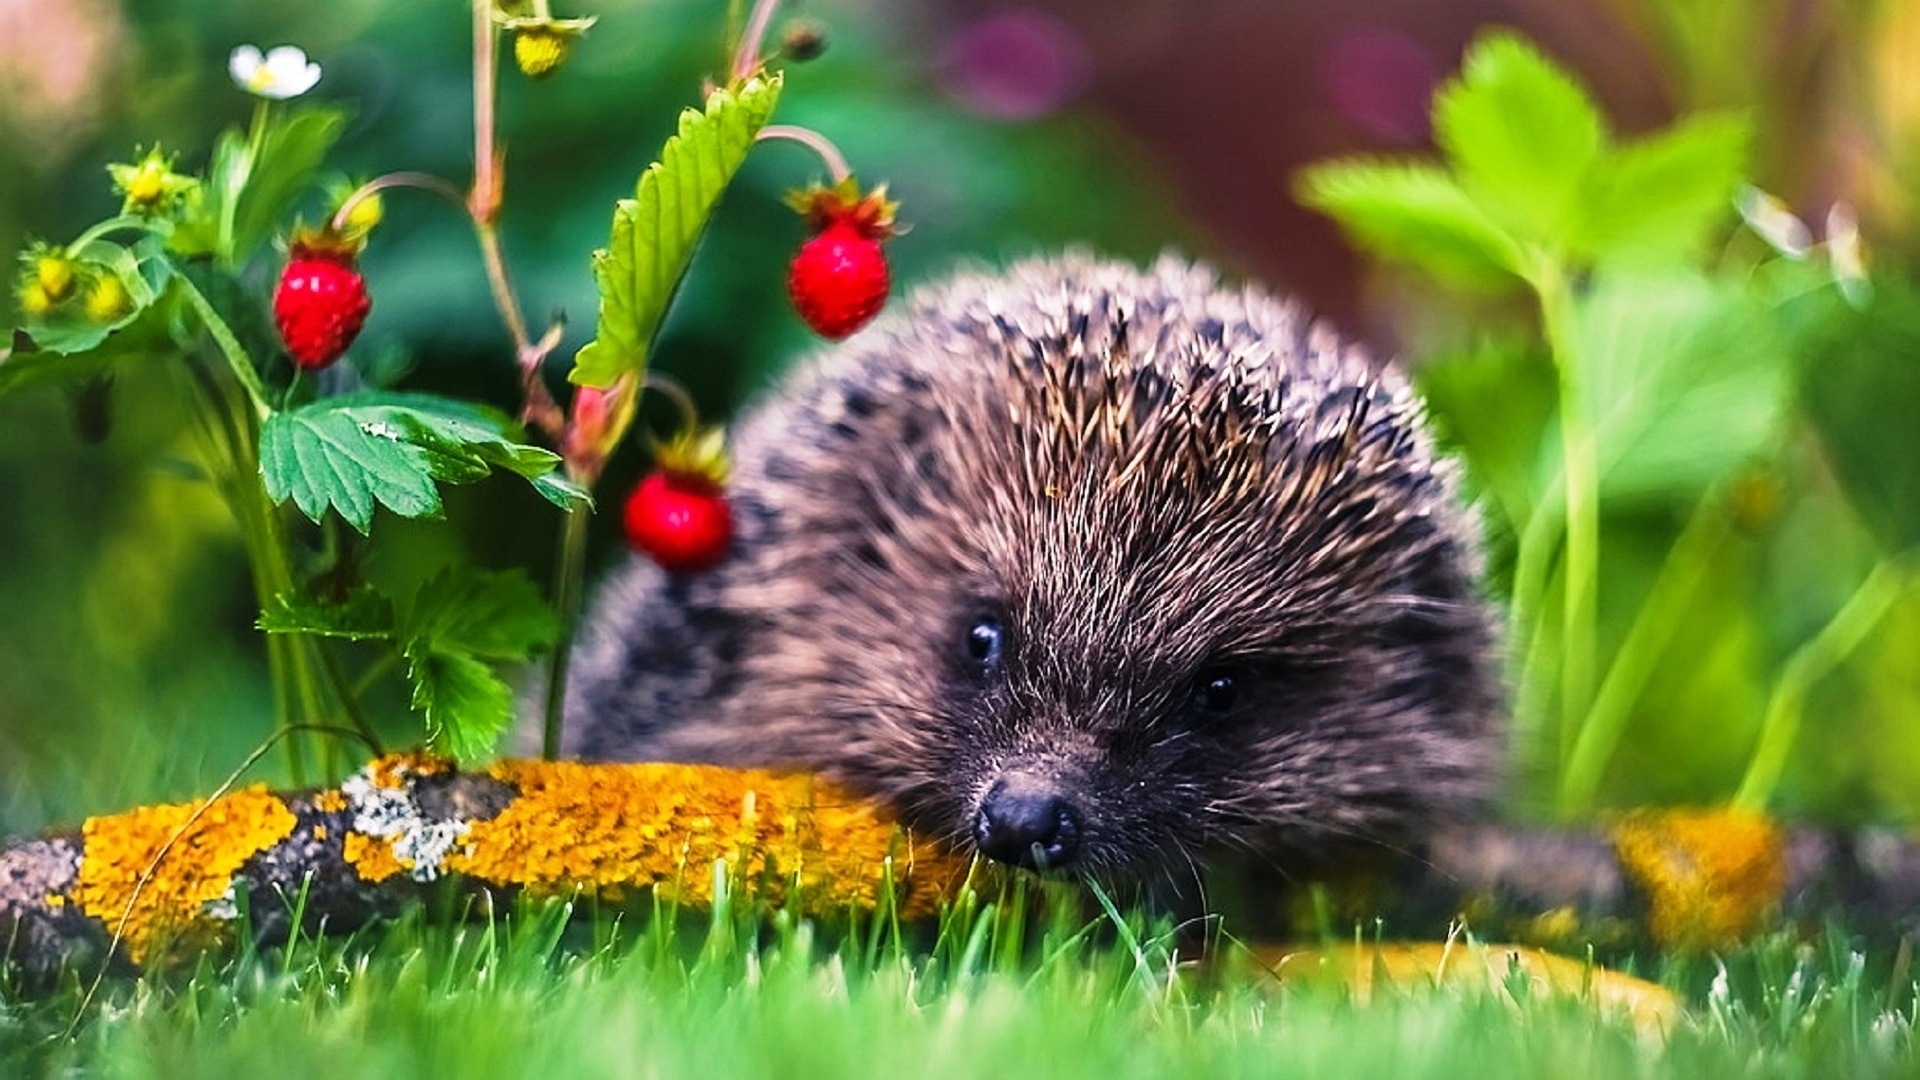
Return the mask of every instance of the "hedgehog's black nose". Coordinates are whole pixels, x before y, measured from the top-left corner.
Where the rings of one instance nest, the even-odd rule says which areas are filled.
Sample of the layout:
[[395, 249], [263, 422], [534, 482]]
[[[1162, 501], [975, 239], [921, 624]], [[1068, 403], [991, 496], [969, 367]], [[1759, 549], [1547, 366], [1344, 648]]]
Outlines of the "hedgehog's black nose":
[[1058, 869], [1070, 864], [1076, 856], [1081, 830], [1078, 811], [1044, 781], [1015, 773], [996, 782], [983, 799], [974, 823], [974, 837], [980, 851], [994, 860], [1031, 869]]

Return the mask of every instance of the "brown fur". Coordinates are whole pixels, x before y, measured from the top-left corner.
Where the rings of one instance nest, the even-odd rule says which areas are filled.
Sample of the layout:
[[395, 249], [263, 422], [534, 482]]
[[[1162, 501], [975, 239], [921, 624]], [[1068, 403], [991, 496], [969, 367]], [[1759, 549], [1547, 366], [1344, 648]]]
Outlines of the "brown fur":
[[[572, 750], [587, 756], [814, 768], [889, 801], [913, 824], [958, 839], [972, 836], [986, 792], [1008, 775], [1038, 776], [1073, 799], [1079, 815], [1077, 867], [1102, 876], [1147, 876], [1230, 847], [1279, 862], [1372, 844], [1407, 845], [1475, 807], [1492, 781], [1497, 698], [1489, 618], [1478, 597], [1475, 531], [1456, 507], [1452, 465], [1436, 457], [1410, 388], [1285, 301], [1219, 284], [1208, 270], [1168, 259], [1148, 271], [1073, 256], [1021, 264], [1002, 276], [965, 275], [919, 293], [896, 314], [798, 371], [736, 426], [736, 550], [718, 572], [674, 579], [637, 559], [608, 581], [593, 610], [567, 708]], [[1006, 626], [1004, 658], [990, 671], [968, 661], [969, 622], [991, 610]], [[1194, 680], [1219, 669], [1240, 673], [1241, 698], [1225, 716], [1195, 711]]]

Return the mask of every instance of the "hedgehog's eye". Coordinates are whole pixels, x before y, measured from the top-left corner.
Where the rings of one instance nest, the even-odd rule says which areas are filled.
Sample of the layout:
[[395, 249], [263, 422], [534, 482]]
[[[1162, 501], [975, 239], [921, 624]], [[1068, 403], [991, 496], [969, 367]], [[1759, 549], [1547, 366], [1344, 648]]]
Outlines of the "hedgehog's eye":
[[1213, 667], [1202, 671], [1194, 683], [1189, 706], [1196, 715], [1205, 718], [1216, 718], [1228, 714], [1240, 700], [1246, 681], [1241, 672], [1232, 667]]
[[985, 669], [997, 666], [1003, 657], [1004, 632], [1000, 619], [993, 615], [982, 615], [971, 622], [967, 628], [965, 636], [966, 655], [976, 666]]

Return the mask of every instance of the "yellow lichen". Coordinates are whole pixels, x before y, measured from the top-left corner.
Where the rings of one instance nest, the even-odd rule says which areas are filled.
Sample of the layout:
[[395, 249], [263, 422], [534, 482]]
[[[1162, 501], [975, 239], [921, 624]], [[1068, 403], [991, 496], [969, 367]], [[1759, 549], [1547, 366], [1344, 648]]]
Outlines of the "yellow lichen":
[[348, 807], [348, 800], [338, 789], [329, 789], [316, 794], [311, 801], [312, 805], [316, 810], [327, 813], [335, 813], [343, 811]]
[[436, 775], [454, 770], [455, 766], [452, 760], [421, 752], [390, 754], [377, 758], [367, 766], [373, 786], [397, 790], [406, 787], [411, 777]]
[[218, 936], [222, 921], [209, 916], [207, 907], [227, 897], [235, 876], [250, 858], [289, 836], [298, 822], [284, 801], [258, 785], [212, 801], [147, 807], [118, 815], [88, 819], [83, 826], [84, 845], [79, 872], [71, 897], [80, 909], [112, 930], [119, 929], [128, 955], [138, 964], [163, 936], [201, 940]]
[[568, 894], [585, 891], [608, 897], [651, 885], [688, 904], [703, 905], [712, 901], [712, 866], [721, 859], [770, 899], [781, 900], [790, 884], [797, 883], [805, 908], [813, 912], [876, 907], [889, 871], [898, 908], [909, 917], [933, 912], [946, 888], [966, 874], [964, 862], [930, 845], [914, 842], [872, 804], [808, 776], [685, 765], [627, 765], [510, 761], [495, 765], [491, 774], [520, 793], [504, 811], [489, 820], [473, 822], [462, 844], [446, 857], [445, 869], [538, 894]]
[[1662, 946], [1695, 949], [1717, 948], [1735, 943], [1759, 931], [1779, 901], [1786, 882], [1784, 843], [1780, 830], [1764, 817], [1729, 809], [1647, 811], [1628, 816], [1612, 827], [1611, 838], [1623, 868], [1648, 897], [1648, 929]]
[[370, 882], [380, 882], [406, 871], [406, 867], [392, 854], [390, 845], [387, 841], [356, 832], [349, 832], [343, 842], [343, 857], [354, 869], [361, 879]]

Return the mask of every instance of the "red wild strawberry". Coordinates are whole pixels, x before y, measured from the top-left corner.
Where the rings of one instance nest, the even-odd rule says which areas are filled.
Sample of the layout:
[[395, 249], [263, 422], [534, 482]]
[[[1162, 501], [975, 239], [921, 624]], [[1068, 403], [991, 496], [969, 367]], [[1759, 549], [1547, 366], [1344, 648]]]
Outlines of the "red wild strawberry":
[[355, 268], [352, 252], [309, 246], [296, 241], [273, 296], [273, 313], [283, 341], [299, 368], [311, 370], [326, 368], [344, 354], [361, 329], [371, 306], [364, 280]]
[[856, 332], [883, 308], [890, 288], [890, 271], [881, 242], [893, 236], [895, 204], [885, 198], [884, 185], [863, 196], [851, 177], [831, 188], [816, 188], [791, 195], [788, 203], [805, 216], [813, 235], [801, 248], [789, 266], [788, 291], [797, 313], [818, 335], [837, 340]]
[[661, 469], [648, 474], [629, 496], [624, 508], [624, 525], [629, 542], [670, 573], [695, 573], [711, 569], [724, 560], [732, 538], [731, 510], [722, 487], [707, 476]]

